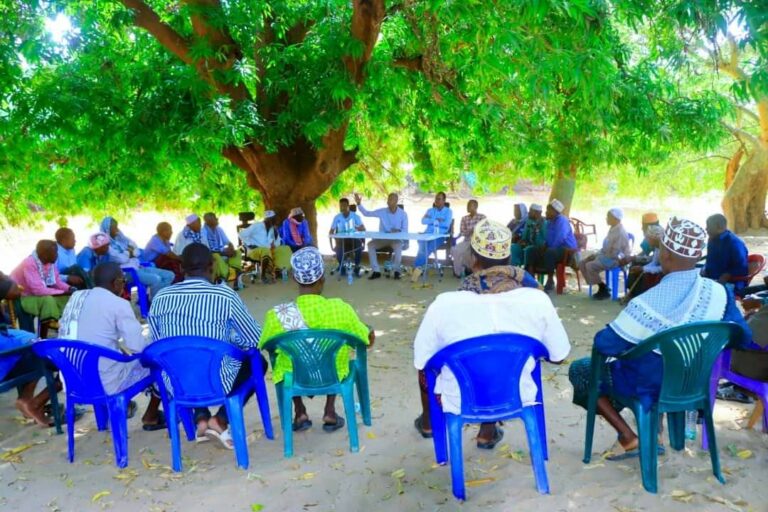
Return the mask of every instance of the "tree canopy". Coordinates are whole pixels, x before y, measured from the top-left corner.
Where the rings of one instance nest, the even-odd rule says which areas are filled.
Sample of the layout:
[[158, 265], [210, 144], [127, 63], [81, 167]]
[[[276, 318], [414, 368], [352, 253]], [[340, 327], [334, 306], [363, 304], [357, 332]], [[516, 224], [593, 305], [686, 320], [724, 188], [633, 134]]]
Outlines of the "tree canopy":
[[[378, 192], [403, 185], [407, 173], [426, 190], [457, 184], [468, 171], [492, 191], [508, 184], [523, 170], [546, 177], [569, 177], [610, 165], [631, 165], [641, 171], [682, 149], [712, 148], [728, 129], [718, 121], [734, 112], [730, 103], [713, 88], [695, 87], [696, 78], [684, 73], [685, 37], [675, 37], [681, 26], [702, 31], [701, 1], [532, 0], [528, 2], [333, 0], [189, 0], [171, 3], [164, 0], [60, 1], [19, 0], [0, 6], [0, 170], [5, 191], [0, 212], [11, 223], [25, 219], [30, 202], [54, 213], [147, 207], [202, 207], [234, 212], [261, 202], [282, 212], [297, 204], [313, 212], [316, 199], [357, 190]], [[63, 11], [76, 28], [56, 42], [45, 24]], [[747, 2], [721, 2], [705, 12], [716, 26]], [[764, 35], [764, 20], [754, 32]]]

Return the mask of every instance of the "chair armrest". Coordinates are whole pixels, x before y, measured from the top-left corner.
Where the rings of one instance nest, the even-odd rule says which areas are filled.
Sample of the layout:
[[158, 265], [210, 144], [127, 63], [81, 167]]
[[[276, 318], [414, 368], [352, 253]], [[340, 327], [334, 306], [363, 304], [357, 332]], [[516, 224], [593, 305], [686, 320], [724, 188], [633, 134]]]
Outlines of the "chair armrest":
[[0, 358], [12, 356], [17, 355], [21, 355], [28, 351], [32, 351], [32, 344], [17, 347], [5, 350], [0, 350]]

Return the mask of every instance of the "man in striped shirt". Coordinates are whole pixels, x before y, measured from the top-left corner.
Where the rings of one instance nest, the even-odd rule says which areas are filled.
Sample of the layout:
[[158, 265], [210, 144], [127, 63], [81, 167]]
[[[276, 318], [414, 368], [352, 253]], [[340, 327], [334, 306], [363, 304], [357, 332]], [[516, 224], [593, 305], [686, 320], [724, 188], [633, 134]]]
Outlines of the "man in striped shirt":
[[[226, 286], [212, 284], [213, 274], [213, 259], [211, 251], [202, 244], [194, 243], [187, 246], [182, 253], [182, 263], [185, 273], [185, 280], [161, 290], [153, 300], [148, 320], [153, 341], [174, 336], [203, 336], [231, 343], [245, 350], [257, 347], [261, 334], [261, 328], [248, 311], [244, 303], [234, 291]], [[198, 442], [208, 439], [216, 439], [224, 448], [233, 449], [226, 411], [222, 405], [213, 418], [207, 408], [195, 408], [195, 419], [197, 426]], [[247, 359], [244, 363], [230, 359], [225, 359], [220, 372], [223, 387], [229, 391], [251, 377], [251, 369]]]

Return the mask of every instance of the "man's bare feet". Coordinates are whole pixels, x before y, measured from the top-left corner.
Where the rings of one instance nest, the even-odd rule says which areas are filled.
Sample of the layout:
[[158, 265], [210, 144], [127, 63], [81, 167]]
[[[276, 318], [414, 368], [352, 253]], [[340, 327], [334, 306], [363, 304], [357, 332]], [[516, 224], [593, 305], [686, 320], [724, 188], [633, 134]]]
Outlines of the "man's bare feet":
[[18, 399], [15, 405], [25, 418], [32, 419], [40, 426], [48, 428], [49, 424], [48, 420], [43, 412], [42, 408], [35, 408], [31, 403], [31, 401], [22, 399]]

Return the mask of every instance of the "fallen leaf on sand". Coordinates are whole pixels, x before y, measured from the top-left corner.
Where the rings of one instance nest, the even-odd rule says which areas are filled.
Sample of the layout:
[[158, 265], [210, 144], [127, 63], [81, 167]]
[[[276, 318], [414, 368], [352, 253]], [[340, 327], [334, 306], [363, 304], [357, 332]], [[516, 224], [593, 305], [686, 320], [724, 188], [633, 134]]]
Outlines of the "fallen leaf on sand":
[[11, 449], [6, 451], [0, 456], [0, 460], [8, 462], [19, 462], [21, 461], [20, 457], [17, 457], [19, 454], [31, 448], [37, 444], [43, 444], [41, 443], [28, 443]]
[[395, 480], [398, 494], [404, 494], [403, 480], [406, 474], [404, 468], [400, 468], [395, 470], [391, 473], [391, 477]]
[[302, 480], [309, 480], [313, 479], [316, 475], [316, 473], [312, 472], [307, 472], [303, 474], [297, 479]]
[[670, 495], [675, 500], [687, 503], [691, 501], [694, 495], [694, 493], [682, 490], [673, 490]]
[[489, 477], [487, 478], [486, 478], [471, 480], [465, 482], [465, 485], [469, 487], [475, 487], [483, 485], [494, 482], [496, 478]]
[[738, 451], [736, 455], [741, 459], [748, 459], [752, 457], [753, 456], [753, 452], [751, 450], [745, 449], [744, 450]]
[[377, 436], [376, 436], [374, 432], [367, 432], [366, 436], [367, 436], [368, 439], [376, 439]]
[[102, 491], [101, 491], [94, 494], [91, 499], [92, 503], [94, 503], [107, 496], [111, 495], [111, 491], [106, 490]]
[[264, 509], [264, 505], [258, 503], [254, 503], [252, 504], [251, 504], [250, 508], [252, 512], [259, 512], [263, 510]]

